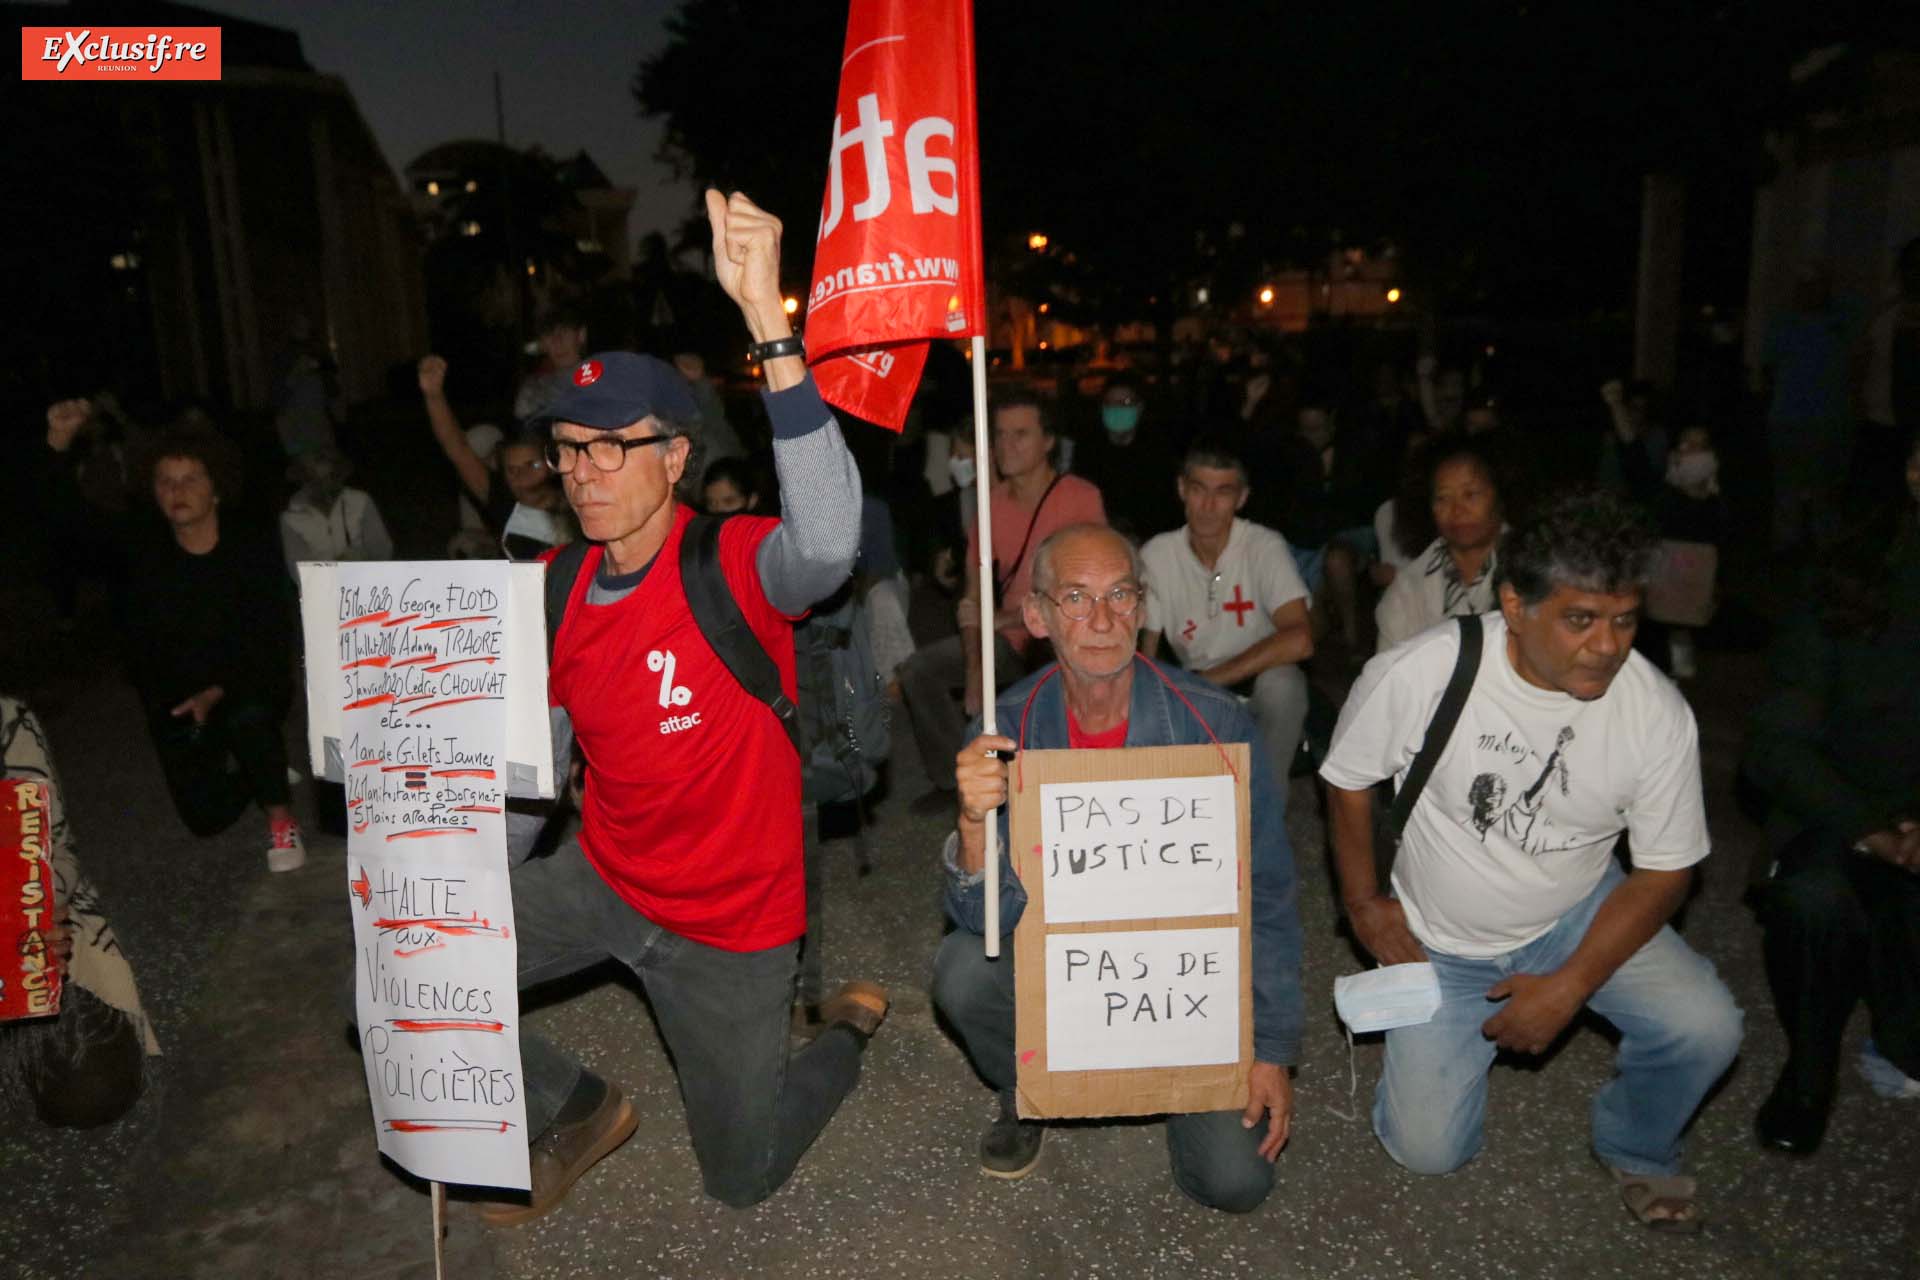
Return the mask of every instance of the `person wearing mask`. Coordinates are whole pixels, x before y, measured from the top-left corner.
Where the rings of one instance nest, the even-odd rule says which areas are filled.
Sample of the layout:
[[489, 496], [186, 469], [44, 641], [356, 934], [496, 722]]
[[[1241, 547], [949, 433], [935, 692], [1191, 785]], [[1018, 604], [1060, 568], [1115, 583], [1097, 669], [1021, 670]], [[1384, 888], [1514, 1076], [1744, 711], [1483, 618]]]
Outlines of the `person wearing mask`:
[[1100, 402], [1100, 430], [1084, 442], [1075, 455], [1074, 472], [1098, 487], [1105, 501], [1108, 522], [1139, 542], [1178, 524], [1181, 510], [1154, 478], [1179, 472], [1179, 452], [1167, 425], [1151, 420], [1140, 383], [1124, 371], [1108, 378]]
[[157, 440], [147, 471], [149, 491], [165, 523], [165, 534], [135, 539], [132, 568], [120, 605], [127, 671], [138, 692], [172, 801], [184, 824], [197, 836], [212, 836], [229, 828], [251, 804], [260, 806], [267, 820], [267, 863], [272, 872], [294, 871], [306, 861], [303, 836], [290, 807], [289, 768], [283, 728], [293, 694], [294, 601], [290, 583], [270, 543], [236, 518], [231, 505], [239, 490], [240, 468], [233, 447], [209, 429], [174, 428]]
[[[959, 635], [920, 648], [900, 669], [901, 691], [931, 789], [913, 802], [914, 812], [925, 816], [949, 812], [955, 800], [952, 755], [969, 717], [979, 714], [982, 701], [981, 644], [994, 644], [996, 685], [1002, 687], [1024, 674], [1033, 637], [1025, 625], [1021, 604], [1031, 587], [1034, 549], [1053, 531], [1072, 524], [1105, 522], [1101, 491], [1081, 477], [1059, 473], [1052, 463], [1056, 437], [1041, 399], [1029, 389], [1017, 388], [1005, 392], [991, 410], [993, 460], [1001, 478], [989, 489], [994, 579], [984, 584], [980, 579], [978, 529], [972, 532], [961, 568], [966, 586], [956, 612]], [[957, 706], [953, 694], [957, 686], [963, 694]]]
[[393, 543], [376, 505], [365, 491], [344, 484], [351, 473], [351, 462], [337, 449], [323, 448], [300, 455], [289, 465], [288, 476], [298, 487], [280, 518], [281, 543], [289, 575], [298, 578], [297, 564], [302, 561], [386, 560], [393, 556]]
[[1497, 545], [1505, 522], [1494, 457], [1472, 443], [1470, 437], [1439, 437], [1427, 446], [1411, 468], [1412, 487], [1396, 501], [1396, 521], [1409, 521], [1408, 529], [1396, 528], [1396, 536], [1407, 546], [1413, 519], [1423, 513], [1435, 535], [1423, 551], [1398, 570], [1375, 610], [1379, 652], [1385, 652], [1453, 616], [1486, 613], [1496, 607]]
[[478, 506], [488, 530], [509, 559], [531, 561], [550, 549], [571, 543], [578, 534], [562, 493], [550, 472], [537, 433], [525, 431], [506, 438], [495, 451], [500, 466], [496, 474], [475, 451], [459, 423], [445, 392], [448, 362], [438, 355], [428, 355], [419, 362], [417, 376], [432, 433], [456, 472], [465, 491]]

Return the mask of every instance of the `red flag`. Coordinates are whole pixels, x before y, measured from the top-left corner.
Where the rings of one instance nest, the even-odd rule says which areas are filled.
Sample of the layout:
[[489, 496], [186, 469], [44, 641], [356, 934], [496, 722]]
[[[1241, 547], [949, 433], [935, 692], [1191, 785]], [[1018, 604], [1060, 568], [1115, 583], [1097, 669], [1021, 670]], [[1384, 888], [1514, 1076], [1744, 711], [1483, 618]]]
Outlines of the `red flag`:
[[902, 427], [932, 339], [985, 334], [986, 320], [980, 225], [971, 0], [852, 0], [805, 333], [808, 360], [824, 400], [857, 416], [898, 430]]

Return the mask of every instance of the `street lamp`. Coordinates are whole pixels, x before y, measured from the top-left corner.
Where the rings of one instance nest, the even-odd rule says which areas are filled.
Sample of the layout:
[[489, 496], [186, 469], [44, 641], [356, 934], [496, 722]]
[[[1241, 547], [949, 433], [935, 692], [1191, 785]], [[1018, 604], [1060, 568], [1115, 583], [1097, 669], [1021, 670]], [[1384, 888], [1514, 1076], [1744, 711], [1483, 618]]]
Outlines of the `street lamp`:
[[797, 297], [789, 295], [784, 298], [783, 303], [783, 309], [788, 316], [796, 314], [799, 308], [799, 301]]
[[1391, 305], [1399, 304], [1402, 294], [1401, 290], [1397, 287], [1391, 287], [1386, 290], [1385, 296], [1386, 302]]
[[1049, 243], [1048, 235], [1037, 231], [1030, 234], [1027, 239], [1027, 244], [1029, 249], [1036, 252], [1046, 249]]
[[1275, 298], [1275, 290], [1270, 284], [1261, 288], [1258, 295], [1258, 301], [1263, 306], [1271, 306]]

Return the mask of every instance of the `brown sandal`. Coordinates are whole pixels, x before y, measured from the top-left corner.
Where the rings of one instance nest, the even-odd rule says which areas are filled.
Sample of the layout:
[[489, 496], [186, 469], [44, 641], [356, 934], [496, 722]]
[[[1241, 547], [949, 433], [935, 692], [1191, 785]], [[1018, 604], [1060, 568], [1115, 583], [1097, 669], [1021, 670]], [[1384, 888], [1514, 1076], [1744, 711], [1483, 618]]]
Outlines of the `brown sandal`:
[[1608, 1172], [1619, 1189], [1623, 1203], [1636, 1220], [1650, 1229], [1668, 1234], [1695, 1234], [1702, 1228], [1702, 1218], [1695, 1199], [1696, 1183], [1692, 1177], [1677, 1175], [1635, 1174], [1601, 1163], [1601, 1167]]
[[847, 983], [819, 1006], [818, 1016], [821, 1023], [827, 1025], [845, 1025], [863, 1038], [871, 1038], [884, 1020], [891, 1004], [885, 988], [871, 982], [853, 981]]

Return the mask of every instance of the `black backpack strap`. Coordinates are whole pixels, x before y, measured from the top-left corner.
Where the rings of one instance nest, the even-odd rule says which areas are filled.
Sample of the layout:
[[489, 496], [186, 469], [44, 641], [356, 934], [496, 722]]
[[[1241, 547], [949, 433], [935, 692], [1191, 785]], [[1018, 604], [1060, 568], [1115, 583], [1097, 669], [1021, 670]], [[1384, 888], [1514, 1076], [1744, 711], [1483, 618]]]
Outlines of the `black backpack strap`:
[[564, 548], [547, 562], [544, 583], [544, 608], [546, 627], [548, 664], [551, 669], [555, 643], [571, 594], [583, 566], [590, 543], [577, 541]]
[[719, 557], [719, 540], [724, 518], [699, 513], [691, 519], [683, 535], [679, 558], [683, 590], [696, 623], [711, 648], [747, 693], [768, 706], [778, 720], [803, 760], [798, 709], [782, 688], [778, 666], [750, 628], [725, 577]]
[[1390, 832], [1396, 840], [1403, 832], [1412, 810], [1453, 733], [1475, 680], [1483, 649], [1481, 618], [1475, 614], [1457, 618], [1460, 634], [1460, 650], [1448, 684], [1429, 724], [1420, 750], [1409, 769], [1405, 782], [1396, 792], [1387, 820]]

